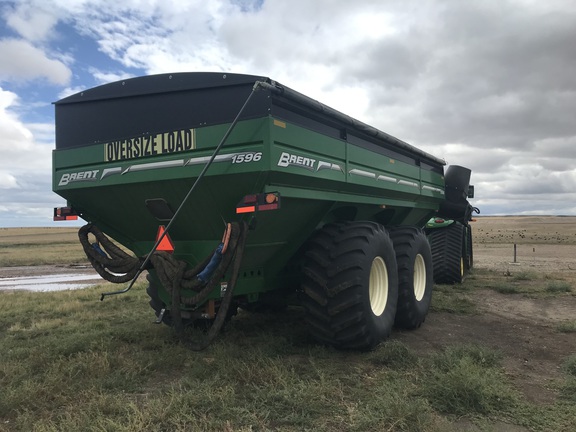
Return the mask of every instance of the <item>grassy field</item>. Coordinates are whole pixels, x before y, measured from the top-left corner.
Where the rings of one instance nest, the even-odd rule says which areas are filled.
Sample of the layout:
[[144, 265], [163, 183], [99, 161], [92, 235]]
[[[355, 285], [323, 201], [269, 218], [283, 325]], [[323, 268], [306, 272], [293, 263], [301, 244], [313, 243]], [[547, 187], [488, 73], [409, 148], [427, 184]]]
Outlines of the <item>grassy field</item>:
[[[497, 296], [563, 301], [574, 296], [572, 281], [552, 274], [521, 273], [509, 274], [479, 269], [461, 287], [437, 286], [429, 322], [416, 332], [395, 332], [390, 340], [371, 353], [343, 352], [315, 345], [307, 336], [302, 310], [296, 307], [274, 314], [251, 314], [241, 310], [211, 347], [202, 352], [192, 352], [175, 338], [173, 330], [163, 325], [152, 324], [153, 317], [143, 285], [138, 285], [128, 294], [99, 301], [100, 287], [52, 293], [0, 292], [0, 431], [402, 431], [572, 431], [576, 414], [576, 354], [560, 358], [556, 378], [546, 384], [553, 397], [544, 404], [528, 398], [507, 370], [507, 353], [472, 338], [426, 344], [410, 341], [410, 335], [421, 335], [439, 316], [452, 325], [451, 317], [473, 324], [483, 313], [479, 299], [486, 297], [487, 290]], [[564, 320], [549, 331], [561, 335], [576, 335], [576, 321]], [[26, 233], [46, 240], [42, 244], [66, 243], [63, 235], [50, 237], [49, 233]], [[21, 244], [39, 244], [39, 240], [22, 240]], [[194, 339], [202, 335], [191, 331], [187, 336]]]
[[572, 245], [576, 245], [576, 218], [572, 216], [559, 217], [553, 216], [524, 216], [520, 217], [504, 216], [477, 217], [479, 223], [471, 223], [475, 232], [475, 243], [520, 244], [539, 244]]
[[87, 261], [78, 238], [78, 227], [74, 228], [0, 228], [0, 267], [12, 266], [79, 263]]
[[[502, 353], [474, 343], [450, 345], [433, 352], [419, 352], [394, 338], [371, 353], [340, 352], [315, 345], [307, 337], [300, 310], [296, 308], [276, 315], [240, 313], [211, 347], [203, 352], [191, 352], [176, 340], [170, 327], [154, 325], [143, 286], [127, 295], [98, 302], [99, 288], [53, 293], [3, 293], [0, 314], [0, 342], [2, 357], [0, 368], [0, 431], [242, 431], [263, 430], [298, 431], [380, 431], [385, 430], [412, 431], [505, 430], [492, 428], [496, 425], [516, 424], [526, 428], [515, 430], [570, 431], [576, 416], [576, 355], [565, 360], [563, 378], [555, 383], [559, 398], [552, 404], [542, 406], [528, 402], [503, 372]], [[474, 314], [474, 305], [463, 300], [470, 289], [457, 291], [441, 286], [433, 310], [461, 314]], [[501, 288], [507, 283], [487, 274]], [[480, 284], [483, 276], [477, 276], [473, 284]]]

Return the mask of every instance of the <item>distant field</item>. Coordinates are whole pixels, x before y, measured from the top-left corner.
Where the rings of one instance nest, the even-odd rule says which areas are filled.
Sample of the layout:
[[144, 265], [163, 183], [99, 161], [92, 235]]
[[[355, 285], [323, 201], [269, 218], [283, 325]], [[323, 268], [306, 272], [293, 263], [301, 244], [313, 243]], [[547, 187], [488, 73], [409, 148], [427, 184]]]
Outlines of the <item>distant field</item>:
[[471, 224], [474, 230], [474, 239], [475, 243], [506, 243], [529, 244], [567, 244], [572, 245], [576, 244], [576, 216], [570, 216], [561, 217], [557, 216], [527, 216], [523, 217], [515, 216], [502, 217], [485, 216], [481, 217], [476, 217], [477, 221]]
[[54, 228], [0, 228], [0, 267], [33, 265], [66, 264], [85, 263], [87, 260], [78, 239], [78, 227], [69, 228], [52, 227]]
[[[14, 266], [86, 263], [86, 258], [77, 237], [78, 227], [53, 227], [49, 228], [0, 228], [0, 267]], [[506, 245], [516, 243], [520, 245], [576, 245], [576, 217], [533, 216], [521, 217], [493, 217], [481, 216], [472, 224], [474, 232], [474, 243], [479, 246], [479, 251], [484, 247], [488, 247], [492, 244]]]

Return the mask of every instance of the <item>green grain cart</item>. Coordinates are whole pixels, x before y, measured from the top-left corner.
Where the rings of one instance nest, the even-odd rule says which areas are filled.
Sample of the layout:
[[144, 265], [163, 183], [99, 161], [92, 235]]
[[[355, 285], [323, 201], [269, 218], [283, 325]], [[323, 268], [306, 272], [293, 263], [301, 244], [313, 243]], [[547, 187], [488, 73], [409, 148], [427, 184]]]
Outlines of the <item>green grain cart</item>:
[[[417, 329], [425, 319], [432, 298], [433, 260], [425, 226], [432, 216], [456, 219], [467, 228], [471, 207], [467, 200], [470, 170], [452, 166], [449, 177], [444, 175], [444, 161], [265, 77], [216, 73], [174, 73], [135, 78], [95, 87], [56, 102], [56, 148], [53, 154], [53, 190], [67, 200], [67, 207], [55, 209], [55, 220], [64, 220], [79, 216], [88, 222], [78, 233], [90, 261], [103, 277], [114, 282], [131, 282], [126, 289], [105, 295], [126, 292], [145, 269], [148, 273], [150, 303], [159, 321], [174, 326], [181, 332], [184, 327], [209, 324], [203, 349], [238, 308], [276, 310], [293, 301], [304, 307], [310, 332], [319, 342], [346, 349], [370, 349], [388, 336], [393, 326]], [[447, 240], [444, 247], [455, 248]]]

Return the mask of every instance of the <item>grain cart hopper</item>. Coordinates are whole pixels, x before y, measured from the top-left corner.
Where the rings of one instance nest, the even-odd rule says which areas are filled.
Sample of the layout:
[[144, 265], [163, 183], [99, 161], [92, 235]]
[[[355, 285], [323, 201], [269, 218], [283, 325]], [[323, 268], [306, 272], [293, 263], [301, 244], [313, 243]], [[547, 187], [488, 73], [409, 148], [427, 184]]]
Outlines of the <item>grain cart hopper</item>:
[[318, 341], [340, 348], [369, 349], [388, 336], [393, 325], [415, 329], [424, 321], [432, 296], [432, 257], [423, 226], [445, 203], [444, 161], [356, 120], [265, 77], [215, 73], [177, 73], [134, 78], [89, 89], [56, 102], [56, 148], [53, 154], [53, 190], [67, 200], [67, 207], [55, 209], [55, 219], [62, 220], [78, 215], [89, 223], [78, 234], [89, 258], [102, 277], [115, 282], [133, 282], [146, 269], [148, 273], [150, 303], [159, 321], [174, 326], [181, 333], [184, 326], [210, 323], [206, 341], [196, 347], [205, 347], [236, 309], [275, 308], [294, 298], [305, 307], [309, 331]]

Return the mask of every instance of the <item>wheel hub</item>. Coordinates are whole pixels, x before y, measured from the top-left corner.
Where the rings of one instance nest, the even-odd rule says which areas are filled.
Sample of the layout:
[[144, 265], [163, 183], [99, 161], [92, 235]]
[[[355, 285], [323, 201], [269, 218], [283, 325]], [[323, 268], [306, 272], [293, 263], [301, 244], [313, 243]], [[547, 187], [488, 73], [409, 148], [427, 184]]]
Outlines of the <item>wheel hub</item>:
[[372, 262], [369, 281], [369, 294], [370, 304], [372, 311], [376, 316], [380, 316], [384, 312], [388, 298], [388, 274], [385, 262], [382, 258], [378, 256]]
[[418, 254], [415, 259], [414, 265], [413, 286], [415, 299], [420, 302], [424, 296], [425, 291], [426, 287], [426, 268], [424, 259], [422, 255]]

